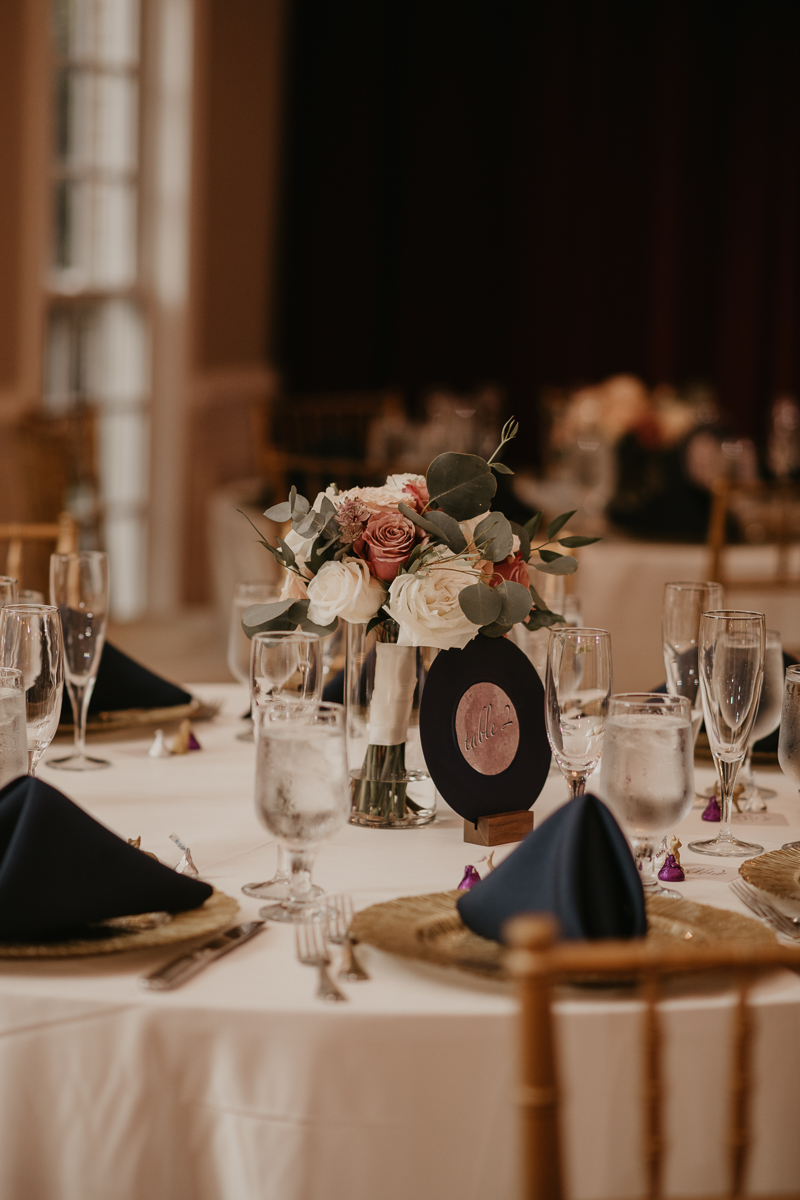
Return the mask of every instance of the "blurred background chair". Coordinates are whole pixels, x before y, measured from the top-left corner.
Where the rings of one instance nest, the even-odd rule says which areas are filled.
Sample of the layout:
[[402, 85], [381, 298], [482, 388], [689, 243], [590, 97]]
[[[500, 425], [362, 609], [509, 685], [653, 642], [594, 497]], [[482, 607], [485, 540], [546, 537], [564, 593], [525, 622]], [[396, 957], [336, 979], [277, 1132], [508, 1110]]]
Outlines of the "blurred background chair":
[[[708, 578], [722, 583], [727, 591], [760, 589], [769, 590], [800, 590], [800, 550], [793, 554], [791, 549], [800, 547], [800, 485], [788, 482], [740, 481], [723, 478], [714, 487], [708, 535]], [[773, 547], [772, 571], [761, 569], [755, 578], [730, 572], [728, 549], [736, 541]]]

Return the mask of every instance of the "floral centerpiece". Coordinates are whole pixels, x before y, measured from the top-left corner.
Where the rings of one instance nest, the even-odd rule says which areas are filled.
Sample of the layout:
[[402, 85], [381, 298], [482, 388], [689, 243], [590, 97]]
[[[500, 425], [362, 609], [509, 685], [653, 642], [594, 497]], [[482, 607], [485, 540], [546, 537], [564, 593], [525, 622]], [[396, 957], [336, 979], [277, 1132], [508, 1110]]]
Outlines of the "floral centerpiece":
[[550, 611], [530, 581], [529, 565], [545, 574], [572, 574], [579, 564], [567, 550], [599, 540], [591, 537], [559, 536], [574, 512], [563, 513], [549, 523], [544, 540], [533, 546], [542, 519], [539, 512], [521, 527], [490, 507], [497, 489], [497, 475], [513, 473], [499, 458], [504, 448], [516, 435], [519, 425], [512, 419], [504, 426], [499, 447], [487, 461], [473, 454], [443, 453], [430, 464], [426, 475], [391, 474], [384, 485], [339, 491], [334, 483], [311, 502], [292, 488], [288, 501], [269, 508], [264, 515], [275, 523], [291, 523], [291, 529], [273, 545], [259, 534], [261, 542], [287, 573], [280, 601], [252, 606], [244, 612], [243, 627], [248, 636], [267, 629], [301, 629], [324, 636], [335, 631], [340, 618], [366, 636], [375, 630], [374, 681], [371, 698], [370, 740], [362, 770], [353, 781], [353, 808], [368, 823], [398, 824], [410, 818], [405, 765], [406, 732], [417, 680], [413, 648], [462, 649], [474, 636], [502, 637], [519, 622], [532, 631], [563, 621], [562, 615]]

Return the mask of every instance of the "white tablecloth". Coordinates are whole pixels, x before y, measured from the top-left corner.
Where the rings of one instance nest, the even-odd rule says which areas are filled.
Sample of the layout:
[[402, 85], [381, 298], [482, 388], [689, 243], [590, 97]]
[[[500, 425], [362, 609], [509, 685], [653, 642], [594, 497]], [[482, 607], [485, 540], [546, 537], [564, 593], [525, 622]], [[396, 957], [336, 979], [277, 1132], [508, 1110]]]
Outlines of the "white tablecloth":
[[[608, 540], [581, 553], [579, 570], [574, 577], [575, 588], [581, 600], [583, 624], [606, 629], [611, 633], [615, 692], [649, 690], [665, 678], [661, 644], [661, 621], [664, 584], [671, 581], [707, 579], [708, 550], [701, 546]], [[785, 649], [800, 650], [800, 605], [797, 593], [730, 588], [725, 601], [727, 607], [765, 612], [768, 628], [780, 631]], [[755, 579], [774, 572], [775, 554], [774, 547], [740, 546], [727, 551], [726, 568], [732, 577]]]
[[[363, 950], [373, 981], [347, 987], [351, 1003], [329, 1008], [314, 999], [315, 974], [294, 960], [292, 929], [274, 926], [173, 994], [143, 994], [136, 977], [168, 957], [156, 951], [67, 962], [0, 962], [0, 1196], [15, 1200], [436, 1200], [516, 1199], [515, 1002], [509, 987]], [[276, 851], [252, 811], [254, 749], [234, 739], [235, 716], [245, 707], [241, 690], [223, 686], [202, 690], [208, 696], [225, 694], [228, 717], [197, 729], [204, 751], [165, 760], [149, 759], [146, 739], [102, 744], [114, 769], [73, 778], [42, 768], [42, 778], [63, 788], [122, 836], [137, 836], [166, 862], [177, 861], [172, 831], [189, 844], [202, 875], [233, 896], [245, 882], [272, 874]], [[572, 1093], [566, 1113], [571, 1184], [577, 1197], [634, 1196], [643, 1186], [638, 1154], [638, 1010], [634, 1001], [572, 992], [558, 1007], [561, 1062]], [[732, 1005], [728, 994], [703, 994], [670, 1001], [667, 1027], [682, 1043], [667, 1054], [677, 1091], [669, 1108], [668, 1190], [696, 1195], [721, 1190], [727, 1106], [719, 1103], [727, 1072], [725, 1032]], [[482, 850], [463, 844], [461, 821], [447, 809], [433, 826], [417, 831], [376, 831], [347, 827], [320, 854], [316, 878], [327, 889], [352, 888], [359, 900], [451, 888]], [[756, 1126], [759, 1137], [751, 1181], [760, 1191], [796, 1189], [800, 1175], [800, 978], [781, 972], [759, 990]], [[781, 797], [770, 807], [789, 814], [790, 825], [757, 829], [768, 849], [800, 834], [800, 806], [793, 791], [773, 772]], [[736, 907], [725, 880], [698, 879], [682, 885], [689, 898]], [[564, 799], [564, 783], [552, 775], [535, 809], [538, 820]], [[702, 827], [694, 812], [681, 832], [685, 842]], [[240, 896], [243, 918], [254, 916], [259, 905]]]

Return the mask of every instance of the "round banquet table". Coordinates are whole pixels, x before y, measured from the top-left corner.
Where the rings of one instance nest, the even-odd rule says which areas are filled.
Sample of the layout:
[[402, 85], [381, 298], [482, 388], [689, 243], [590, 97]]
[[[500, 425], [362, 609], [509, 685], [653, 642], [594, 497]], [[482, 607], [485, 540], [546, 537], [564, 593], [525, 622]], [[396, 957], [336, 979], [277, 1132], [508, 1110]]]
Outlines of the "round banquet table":
[[[316, 974], [295, 961], [292, 928], [271, 924], [257, 938], [171, 994], [143, 993], [137, 978], [176, 954], [175, 948], [75, 960], [0, 963], [0, 1196], [30, 1200], [432, 1200], [518, 1200], [514, 1083], [516, 1078], [516, 1005], [511, 986], [361, 948], [372, 981], [345, 986], [351, 1002], [328, 1008], [314, 997]], [[142, 846], [173, 865], [179, 856], [171, 832], [189, 844], [202, 877], [241, 901], [241, 920], [255, 917], [259, 905], [239, 894], [241, 885], [275, 870], [275, 848], [253, 811], [254, 747], [234, 738], [246, 697], [237, 686], [195, 688], [205, 698], [224, 697], [222, 715], [197, 729], [203, 751], [162, 760], [147, 757], [150, 734], [101, 741], [114, 769], [80, 776], [41, 769], [41, 778], [59, 787], [123, 837], [142, 836]], [[565, 1132], [569, 1189], [579, 1199], [641, 1194], [638, 1042], [641, 1010], [633, 998], [575, 990], [565, 992], [557, 1007], [558, 1049], [566, 1087]], [[666, 1053], [670, 1083], [666, 1194], [702, 1196], [725, 1189], [727, 1027], [734, 1007], [731, 994], [706, 989], [683, 993], [665, 1003]], [[347, 826], [320, 853], [315, 877], [327, 890], [351, 889], [358, 903], [451, 888], [485, 851], [463, 843], [461, 819], [444, 807], [433, 826], [418, 830], [378, 831]], [[774, 1193], [798, 1188], [800, 1172], [800, 977], [780, 971], [756, 989], [755, 1149], [751, 1162], [750, 1189]], [[769, 850], [800, 836], [800, 801], [776, 769], [764, 772], [780, 794], [769, 806], [772, 823], [751, 831]], [[723, 872], [720, 877], [690, 874], [682, 888], [688, 899], [738, 909], [727, 883], [737, 869], [685, 853], [684, 862]], [[552, 773], [534, 810], [538, 821], [566, 798], [563, 781]], [[678, 832], [684, 843], [704, 828], [696, 809]], [[711, 770], [698, 767], [698, 788], [711, 781]]]

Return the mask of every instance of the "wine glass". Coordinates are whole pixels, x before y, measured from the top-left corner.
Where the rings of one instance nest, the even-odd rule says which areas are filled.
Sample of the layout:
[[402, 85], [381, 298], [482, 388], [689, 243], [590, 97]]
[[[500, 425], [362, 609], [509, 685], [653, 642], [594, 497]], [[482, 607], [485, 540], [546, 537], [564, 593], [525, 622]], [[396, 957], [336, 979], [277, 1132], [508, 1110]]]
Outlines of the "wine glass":
[[98, 770], [112, 765], [106, 760], [87, 756], [85, 744], [88, 707], [95, 684], [105, 638], [108, 616], [108, 569], [106, 553], [98, 551], [78, 551], [70, 553], [50, 555], [50, 599], [60, 613], [63, 632], [66, 684], [73, 712], [74, 730], [74, 751], [66, 757], [47, 760], [47, 767], [73, 771]]
[[[318, 704], [321, 699], [324, 672], [323, 663], [323, 639], [313, 634], [290, 631], [265, 631], [254, 636], [251, 642], [250, 678], [251, 684], [251, 709], [255, 715], [256, 709], [273, 703], [294, 704], [308, 703]], [[285, 852], [279, 841], [277, 870], [270, 880], [245, 884], [241, 890], [247, 895], [260, 899], [282, 901], [288, 899], [290, 892], [290, 876], [289, 863]], [[315, 894], [319, 894], [321, 889], [314, 887]]]
[[612, 681], [611, 640], [608, 631], [588, 628], [559, 627], [550, 630], [547, 657], [545, 699], [547, 733], [552, 751], [569, 787], [570, 799], [584, 794], [587, 777], [599, 763], [603, 746], [603, 736]]
[[[251, 644], [242, 627], [242, 618], [246, 609], [254, 604], [264, 604], [277, 601], [280, 597], [280, 587], [275, 584], [256, 582], [237, 582], [231, 605], [227, 655], [227, 665], [235, 679], [243, 686], [250, 687], [250, 666]], [[238, 740], [252, 741], [254, 736], [252, 716], [247, 716], [247, 728], [236, 735]]]
[[27, 774], [34, 776], [41, 757], [54, 737], [61, 715], [64, 678], [64, 657], [61, 620], [57, 609], [53, 606], [13, 604], [0, 609], [0, 660], [4, 666], [18, 669], [22, 674], [26, 708]]
[[314, 904], [315, 894], [311, 876], [312, 867], [319, 845], [346, 823], [350, 806], [350, 795], [346, 748], [345, 711], [343, 706], [329, 703], [299, 704], [277, 702], [256, 708], [257, 737], [255, 802], [259, 818], [288, 854], [290, 874], [289, 898], [280, 904], [266, 906], [259, 911], [262, 918], [286, 922], [297, 922], [321, 918], [325, 913]]
[[680, 898], [680, 892], [660, 886], [654, 868], [656, 849], [664, 835], [688, 815], [694, 800], [692, 709], [687, 697], [643, 693], [612, 696], [609, 702], [598, 792], [623, 827], [631, 842], [645, 893]]
[[[786, 669], [782, 703], [778, 752], [779, 764], [784, 774], [800, 789], [800, 665], [791, 665]], [[783, 848], [800, 849], [800, 840], [784, 844]]]
[[766, 630], [764, 674], [760, 699], [750, 736], [746, 756], [738, 777], [744, 785], [744, 811], [763, 811], [767, 808], [764, 801], [775, 797], [775, 790], [758, 787], [752, 768], [752, 754], [755, 744], [775, 731], [780, 725], [784, 683], [783, 651], [780, 633], [773, 630]]
[[26, 774], [28, 767], [26, 724], [25, 693], [22, 672], [14, 668], [0, 666], [0, 789], [15, 779]]
[[665, 584], [662, 619], [662, 642], [668, 694], [688, 698], [692, 711], [693, 738], [695, 742], [702, 720], [702, 702], [699, 695], [698, 644], [700, 617], [703, 612], [721, 609], [723, 604], [723, 590], [720, 584], [712, 582], [673, 582]]
[[690, 843], [690, 849], [698, 853], [726, 857], [746, 857], [761, 853], [764, 847], [736, 839], [730, 830], [732, 798], [738, 772], [743, 761], [758, 706], [763, 678], [766, 633], [764, 613], [725, 610], [702, 613], [699, 640], [699, 668], [705, 726], [718, 775], [722, 814], [717, 838]]
[[0, 576], [0, 608], [10, 604], [16, 603], [18, 599], [18, 584], [16, 578], [8, 576]]

